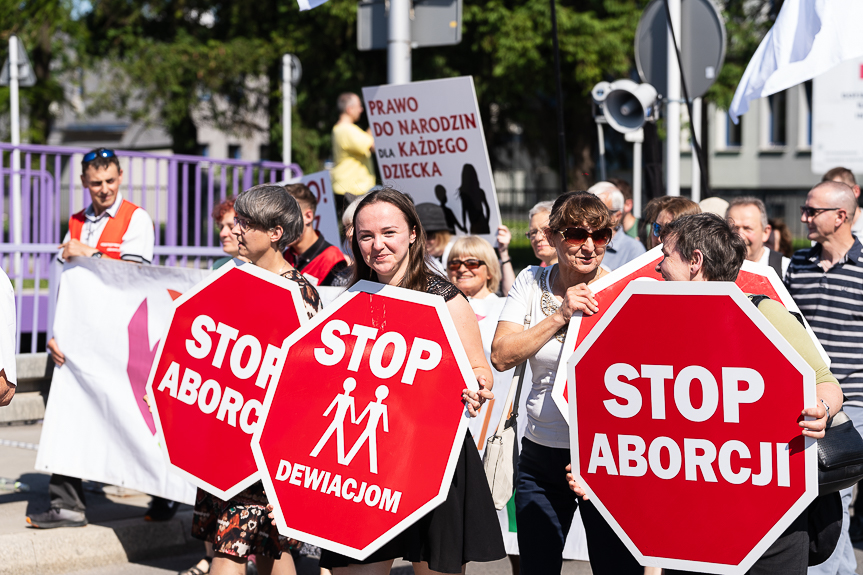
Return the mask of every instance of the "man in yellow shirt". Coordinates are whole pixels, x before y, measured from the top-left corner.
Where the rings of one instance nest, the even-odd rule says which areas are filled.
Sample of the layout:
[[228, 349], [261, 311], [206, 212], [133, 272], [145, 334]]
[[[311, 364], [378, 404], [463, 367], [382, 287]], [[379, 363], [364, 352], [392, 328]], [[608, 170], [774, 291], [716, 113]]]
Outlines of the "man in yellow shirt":
[[337, 104], [341, 116], [332, 131], [333, 153], [334, 166], [330, 173], [336, 201], [337, 212], [343, 213], [345, 194], [362, 195], [369, 191], [377, 183], [372, 160], [374, 149], [374, 139], [370, 131], [364, 131], [355, 124], [364, 112], [360, 98], [355, 93], [344, 93], [339, 96]]

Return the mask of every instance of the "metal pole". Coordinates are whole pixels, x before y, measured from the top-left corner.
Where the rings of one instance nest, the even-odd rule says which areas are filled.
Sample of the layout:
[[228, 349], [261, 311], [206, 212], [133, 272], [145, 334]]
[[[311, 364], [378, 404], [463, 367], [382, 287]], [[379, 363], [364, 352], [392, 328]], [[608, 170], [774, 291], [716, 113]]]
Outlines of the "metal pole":
[[283, 103], [282, 113], [283, 117], [282, 158], [284, 164], [291, 164], [291, 159], [292, 99], [292, 86], [291, 82], [292, 72], [292, 59], [290, 54], [284, 54], [282, 58], [282, 87]]
[[633, 205], [633, 214], [636, 218], [640, 218], [642, 214], [642, 188], [643, 172], [642, 147], [644, 139], [644, 134], [643, 129], [639, 129], [625, 135], [626, 141], [634, 143], [633, 152], [633, 179], [632, 183]]
[[607, 180], [606, 167], [604, 132], [603, 126], [601, 122], [597, 121], [596, 123], [598, 132], [599, 163], [600, 175], [600, 180], [603, 181]]
[[[22, 219], [20, 167], [20, 151], [18, 147], [20, 143], [18, 56], [18, 39], [13, 34], [9, 40], [10, 113], [11, 135], [11, 142], [13, 146], [11, 161], [12, 175], [11, 179], [12, 183], [13, 242], [18, 245], [22, 244]], [[16, 282], [17, 301], [21, 301], [23, 282], [22, 256], [20, 252], [16, 252], [14, 256], [14, 271]], [[20, 337], [20, 321], [16, 335], [16, 353], [19, 353]], [[19, 314], [21, 310], [19, 305]]]
[[556, 0], [550, 0], [553, 44], [555, 70], [557, 103], [559, 154], [561, 187], [562, 193], [567, 193], [567, 174], [566, 157], [565, 128], [563, 110], [563, 97], [561, 75], [561, 70], [558, 37], [556, 11]]
[[[701, 177], [700, 160], [697, 154], [695, 144], [692, 142], [691, 187], [691, 200], [697, 203], [701, 201]], [[692, 103], [692, 116], [690, 119], [695, 136], [700, 142], [701, 138], [701, 124], [702, 102], [701, 98], [695, 98]]]
[[18, 40], [16, 36], [11, 36], [9, 42], [9, 59], [11, 119], [11, 144], [16, 147], [12, 152], [12, 188], [13, 210], [13, 241], [17, 244], [22, 244], [22, 222], [20, 166], [20, 151], [17, 147], [20, 143], [19, 98]]
[[411, 41], [410, 20], [411, 0], [389, 0], [388, 29], [388, 84], [405, 84], [411, 82]]
[[676, 32], [680, 30], [681, 22], [681, 0], [667, 0], [670, 19], [668, 23], [667, 42], [667, 77], [668, 87], [666, 97], [666, 126], [667, 130], [666, 143], [666, 193], [670, 196], [680, 196], [680, 104], [681, 94], [680, 73], [676, 56], [674, 37], [680, 37]]

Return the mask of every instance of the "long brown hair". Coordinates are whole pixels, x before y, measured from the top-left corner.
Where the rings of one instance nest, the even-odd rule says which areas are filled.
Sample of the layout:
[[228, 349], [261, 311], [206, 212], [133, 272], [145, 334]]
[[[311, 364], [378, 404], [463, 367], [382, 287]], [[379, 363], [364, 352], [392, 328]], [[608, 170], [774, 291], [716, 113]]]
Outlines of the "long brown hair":
[[406, 195], [390, 187], [386, 187], [365, 195], [360, 201], [354, 214], [353, 221], [354, 234], [352, 239], [351, 246], [355, 263], [353, 273], [349, 287], [361, 280], [379, 281], [375, 272], [366, 263], [358, 246], [357, 221], [358, 216], [363, 209], [377, 203], [388, 203], [399, 209], [407, 222], [409, 230], [413, 230], [416, 234], [415, 241], [409, 246], [408, 255], [408, 268], [397, 286], [418, 291], [427, 291], [429, 278], [435, 274], [429, 266], [427, 259], [425, 234], [413, 203]]

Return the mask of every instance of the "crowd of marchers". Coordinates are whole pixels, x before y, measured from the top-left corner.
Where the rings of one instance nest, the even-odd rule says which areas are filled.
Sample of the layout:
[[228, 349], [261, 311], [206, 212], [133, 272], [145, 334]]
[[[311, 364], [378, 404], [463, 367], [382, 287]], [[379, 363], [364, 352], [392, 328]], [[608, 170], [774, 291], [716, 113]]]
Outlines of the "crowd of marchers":
[[[817, 373], [817, 402], [799, 423], [801, 435], [821, 439], [831, 417], [843, 409], [859, 429], [863, 426], [863, 280], [863, 246], [857, 236], [863, 225], [858, 199], [860, 191], [850, 170], [835, 168], [811, 189], [799, 211], [812, 245], [792, 254], [789, 230], [781, 221], [770, 221], [763, 202], [755, 197], [711, 198], [699, 204], [682, 197], [659, 197], [648, 202], [639, 219], [632, 211], [632, 191], [627, 182], [614, 179], [537, 204], [529, 211], [527, 236], [537, 262], [516, 274], [509, 252], [510, 230], [500, 225], [494, 246], [480, 236], [456, 235], [461, 226], [446, 204], [414, 203], [409, 189], [376, 186], [371, 160], [375, 139], [354, 124], [364, 110], [357, 95], [347, 94], [338, 99], [340, 118], [333, 131], [335, 167], [332, 174], [343, 238], [324, 238], [315, 229], [317, 199], [304, 184], [255, 186], [219, 204], [212, 213], [226, 257], [213, 263], [215, 268], [235, 257], [297, 283], [309, 318], [322, 309], [319, 286], [352, 286], [361, 279], [442, 296], [455, 324], [480, 390], [461, 393], [469, 413], [475, 417], [493, 394], [494, 375], [528, 362], [526, 430], [520, 441], [514, 500], [518, 553], [507, 550], [474, 439], [467, 433], [446, 501], [362, 562], [279, 535], [261, 482], [226, 501], [199, 489], [191, 534], [207, 543], [205, 558], [182, 573], [191, 575], [241, 573], [249, 569], [280, 575], [295, 573], [297, 560], [317, 560], [321, 571], [387, 574], [397, 557], [412, 562], [416, 573], [463, 573], [467, 562], [499, 560], [509, 554], [514, 573], [547, 575], [561, 572], [565, 543], [577, 508], [584, 524], [591, 567], [595, 574], [645, 573], [658, 570], [641, 567], [571, 474], [569, 427], [550, 397], [569, 321], [578, 312], [589, 315], [600, 311], [590, 284], [661, 244], [662, 257], [655, 269], [665, 281], [734, 281], [745, 259], [775, 269], [832, 362], [829, 369], [815, 349], [815, 342], [801, 325], [784, 321], [785, 307], [767, 299], [757, 307]], [[145, 266], [153, 260], [153, 223], [146, 211], [124, 199], [119, 190], [124, 175], [114, 150], [99, 148], [83, 156], [81, 179], [93, 202], [71, 218], [58, 258], [105, 257]], [[815, 539], [809, 510], [826, 503], [819, 498], [798, 517], [752, 567], [751, 573], [853, 573], [857, 568], [851, 541], [863, 537], [863, 523], [849, 520], [852, 488], [840, 493], [844, 519], [827, 561], [809, 567], [810, 543]], [[88, 524], [82, 479], [56, 475], [50, 479], [48, 511], [26, 517], [35, 528], [75, 527]], [[0, 337], [0, 404], [8, 404], [15, 391], [14, 323]], [[179, 504], [155, 496], [146, 516], [153, 521], [170, 520]], [[0, 300], [4, 317], [15, 317], [11, 285], [6, 278]], [[499, 301], [496, 329], [481, 333], [478, 322]], [[64, 365], [63, 342], [51, 339], [47, 344], [56, 366]]]

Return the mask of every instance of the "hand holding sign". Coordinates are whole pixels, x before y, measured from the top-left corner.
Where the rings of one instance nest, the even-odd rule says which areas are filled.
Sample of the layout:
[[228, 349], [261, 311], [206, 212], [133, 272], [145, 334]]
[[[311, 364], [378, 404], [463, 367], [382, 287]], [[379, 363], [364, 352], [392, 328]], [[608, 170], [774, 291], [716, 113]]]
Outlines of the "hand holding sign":
[[[272, 387], [285, 368], [287, 349], [283, 340], [308, 319], [297, 284], [253, 265], [230, 262], [179, 298], [168, 331], [161, 341], [147, 385], [147, 392], [169, 464], [199, 487], [227, 501], [259, 478], [250, 447], [251, 437], [263, 414], [262, 404], [267, 388]], [[255, 293], [258, 299], [272, 305], [236, 306], [231, 304], [237, 293]]]
[[[361, 560], [445, 499], [467, 426], [465, 407], [457, 398], [467, 387], [469, 410], [490, 394], [489, 390], [477, 394], [477, 384], [444, 301], [438, 296], [361, 281], [288, 339], [287, 369], [277, 387], [268, 386], [262, 426], [254, 433], [253, 448], [281, 533]], [[354, 516], [355, 522], [331, 521], [333, 516]]]
[[[635, 282], [628, 283], [576, 350], [568, 363], [570, 429], [573, 459], [570, 486], [584, 491], [642, 565], [718, 573], [744, 573], [818, 494], [817, 466], [814, 437], [823, 427], [823, 421], [798, 422], [801, 413], [822, 418], [824, 410], [816, 407], [814, 371], [766, 318], [731, 282]], [[633, 325], [652, 325], [652, 335], [637, 346], [619, 346]], [[736, 537], [720, 546], [715, 545], [715, 534], [734, 532]], [[657, 321], [657, 310], [674, 310]], [[745, 523], [738, 520], [743, 510], [750, 515]], [[661, 514], [654, 502], [661, 502]]]

